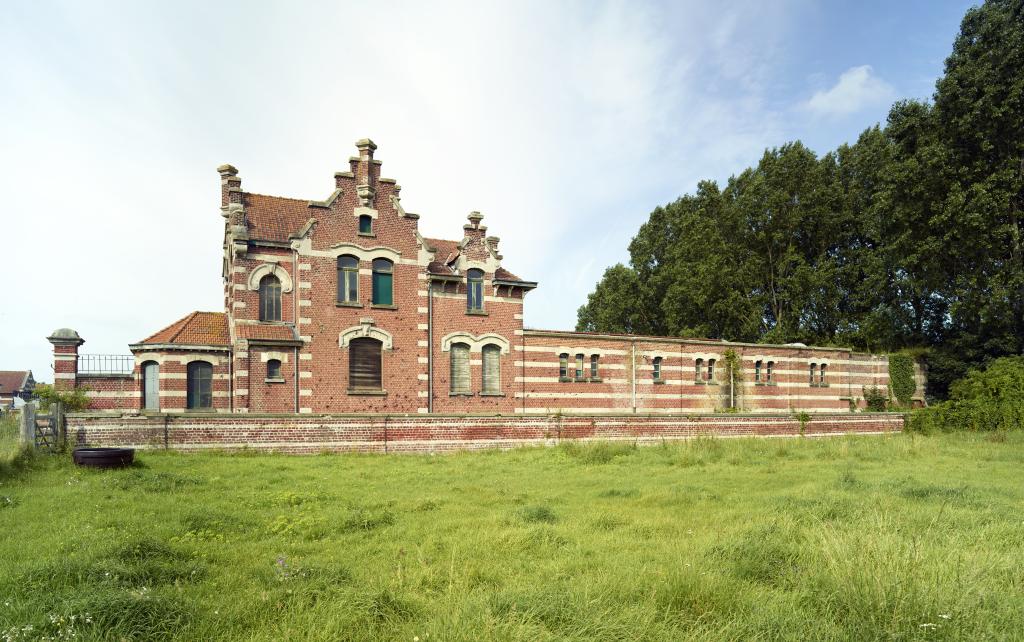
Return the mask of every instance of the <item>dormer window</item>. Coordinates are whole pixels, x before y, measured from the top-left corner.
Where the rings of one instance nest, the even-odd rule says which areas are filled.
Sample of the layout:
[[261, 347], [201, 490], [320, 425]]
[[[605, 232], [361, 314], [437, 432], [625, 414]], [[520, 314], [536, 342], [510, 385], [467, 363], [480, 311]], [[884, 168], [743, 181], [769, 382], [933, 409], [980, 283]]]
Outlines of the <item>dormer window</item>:
[[467, 312], [483, 312], [483, 270], [473, 268], [467, 271]]
[[373, 218], [369, 215], [359, 215], [359, 234], [362, 235], [373, 236]]

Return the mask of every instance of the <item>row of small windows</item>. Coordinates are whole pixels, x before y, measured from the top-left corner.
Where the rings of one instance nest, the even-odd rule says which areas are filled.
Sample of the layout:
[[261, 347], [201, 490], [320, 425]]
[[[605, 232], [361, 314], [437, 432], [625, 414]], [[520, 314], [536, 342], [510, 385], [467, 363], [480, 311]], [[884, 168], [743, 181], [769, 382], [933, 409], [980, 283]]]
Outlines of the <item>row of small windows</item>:
[[[588, 363], [586, 359], [586, 355], [579, 353], [575, 355], [574, 362], [575, 370], [574, 372], [576, 381], [584, 381], [588, 379], [593, 382], [600, 381], [599, 372], [599, 355], [595, 354], [590, 355]], [[570, 381], [569, 372], [569, 353], [563, 353], [559, 355], [559, 379], [562, 381]], [[589, 362], [589, 378], [586, 374], [585, 368]]]
[[[463, 343], [452, 343], [450, 350], [450, 390], [453, 395], [472, 394], [472, 385], [470, 371], [470, 345]], [[500, 374], [500, 356], [501, 348], [494, 344], [486, 344], [482, 349], [480, 393], [486, 395], [496, 395], [501, 393]]]

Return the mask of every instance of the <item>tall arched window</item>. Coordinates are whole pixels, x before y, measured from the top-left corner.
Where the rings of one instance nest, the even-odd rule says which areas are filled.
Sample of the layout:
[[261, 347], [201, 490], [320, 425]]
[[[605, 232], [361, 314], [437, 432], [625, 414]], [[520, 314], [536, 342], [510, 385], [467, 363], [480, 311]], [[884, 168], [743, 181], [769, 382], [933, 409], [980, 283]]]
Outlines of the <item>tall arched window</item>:
[[819, 385], [823, 386], [826, 385], [826, 370], [827, 364], [823, 363], [819, 365], [820, 367]]
[[590, 379], [599, 379], [599, 355], [593, 354], [590, 359]]
[[660, 381], [662, 378], [662, 362], [663, 358], [659, 356], [660, 357], [654, 357], [653, 362], [653, 381]]
[[761, 383], [762, 361], [758, 359], [755, 363], [755, 368], [754, 379], [755, 383]]
[[467, 311], [483, 311], [483, 271], [475, 268], [467, 271]]
[[815, 378], [817, 367], [817, 363], [811, 362], [809, 368], [809, 382], [811, 386], [815, 385]]
[[581, 353], [577, 353], [575, 357], [576, 366], [575, 369], [575, 380], [582, 380], [584, 377], [584, 355]]
[[142, 364], [142, 386], [143, 410], [158, 411], [160, 407], [159, 402], [159, 364], [154, 361], [147, 361]]
[[453, 394], [467, 394], [471, 393], [470, 365], [470, 345], [463, 343], [453, 343], [450, 348], [450, 389]]
[[569, 356], [568, 353], [561, 353], [559, 356], [559, 379], [564, 380], [568, 378], [568, 360]]
[[716, 359], [709, 359], [707, 363], [707, 380], [712, 383], [715, 379], [715, 375], [714, 368], [715, 370]]
[[379, 340], [368, 337], [352, 338], [349, 344], [349, 390], [355, 392], [382, 391], [382, 344]]
[[393, 305], [393, 263], [387, 259], [380, 258], [372, 260], [372, 303], [378, 305]]
[[703, 378], [703, 367], [704, 361], [701, 357], [695, 360], [695, 382], [702, 382]]
[[499, 394], [501, 391], [500, 376], [500, 354], [501, 350], [499, 346], [493, 344], [489, 344], [482, 347], [482, 383], [481, 392], [487, 394]]
[[774, 362], [769, 360], [766, 365], [766, 382], [772, 382], [773, 376], [773, 372]]
[[364, 235], [373, 235], [373, 218], [369, 215], [359, 215], [359, 234]]
[[187, 408], [191, 410], [212, 408], [212, 365], [204, 361], [193, 361], [188, 363], [186, 371], [187, 382]]
[[358, 292], [358, 274], [359, 262], [356, 257], [348, 255], [338, 256], [337, 263], [337, 301], [341, 303], [358, 303], [359, 299]]
[[266, 275], [260, 281], [258, 290], [259, 294], [259, 321], [281, 321], [281, 284], [279, 279], [273, 275]]

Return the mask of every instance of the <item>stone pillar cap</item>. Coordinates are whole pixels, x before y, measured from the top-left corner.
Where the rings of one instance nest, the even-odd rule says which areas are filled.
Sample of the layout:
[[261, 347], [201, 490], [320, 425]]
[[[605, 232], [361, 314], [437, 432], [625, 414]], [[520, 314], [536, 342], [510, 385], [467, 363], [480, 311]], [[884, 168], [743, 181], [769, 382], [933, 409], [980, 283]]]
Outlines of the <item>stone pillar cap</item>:
[[68, 344], [79, 345], [84, 344], [84, 341], [74, 329], [68, 328], [59, 328], [53, 332], [47, 338], [48, 341], [55, 345], [59, 344], [70, 345]]

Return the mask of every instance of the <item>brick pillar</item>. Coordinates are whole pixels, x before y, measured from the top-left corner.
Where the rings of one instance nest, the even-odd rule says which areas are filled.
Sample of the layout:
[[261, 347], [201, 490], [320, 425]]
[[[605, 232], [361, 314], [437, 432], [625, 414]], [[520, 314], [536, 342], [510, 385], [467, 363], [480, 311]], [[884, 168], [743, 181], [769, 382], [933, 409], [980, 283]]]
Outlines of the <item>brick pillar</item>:
[[60, 390], [74, 389], [76, 385], [78, 358], [78, 348], [85, 342], [74, 329], [62, 328], [53, 332], [47, 339], [53, 346], [54, 388]]

